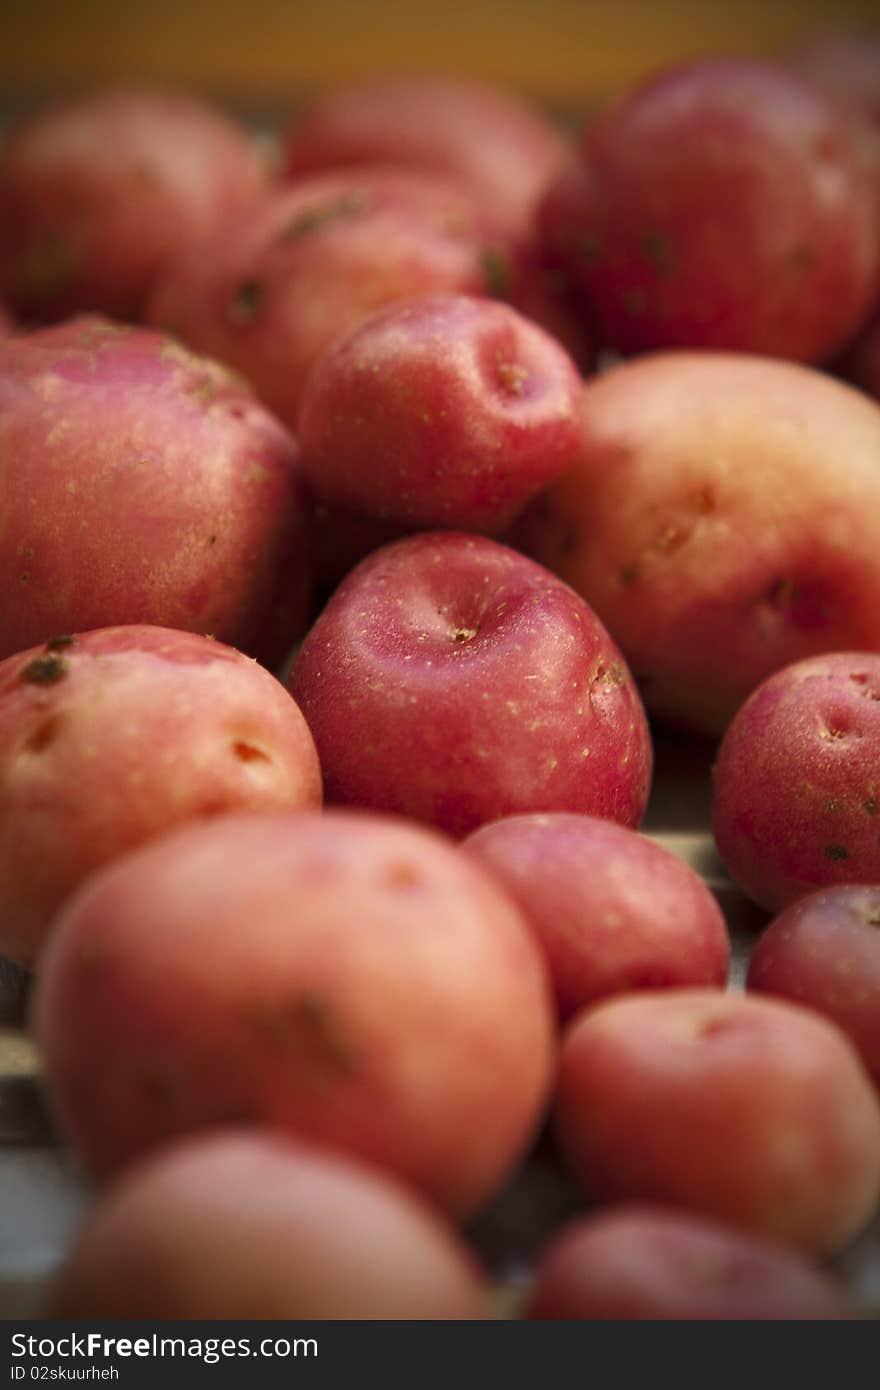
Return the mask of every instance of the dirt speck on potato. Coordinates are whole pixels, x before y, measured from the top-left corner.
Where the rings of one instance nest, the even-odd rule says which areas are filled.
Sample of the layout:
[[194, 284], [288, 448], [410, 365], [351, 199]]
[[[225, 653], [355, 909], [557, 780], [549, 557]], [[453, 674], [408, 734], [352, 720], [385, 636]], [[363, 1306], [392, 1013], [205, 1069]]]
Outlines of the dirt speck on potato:
[[388, 866], [385, 876], [385, 884], [393, 890], [406, 890], [423, 886], [425, 881], [423, 875], [415, 864], [405, 861], [399, 861]]
[[21, 746], [21, 751], [28, 755], [38, 755], [46, 751], [57, 739], [63, 724], [62, 718], [58, 715], [53, 715], [39, 722], [28, 734]]
[[258, 279], [247, 279], [240, 284], [231, 300], [227, 311], [229, 320], [236, 324], [250, 324], [256, 319], [263, 305], [264, 297], [264, 287]]
[[502, 250], [492, 247], [486, 247], [481, 250], [479, 258], [481, 271], [485, 281], [487, 293], [493, 298], [505, 299], [510, 292], [511, 286], [511, 267], [508, 257]]
[[773, 584], [767, 596], [767, 601], [772, 607], [783, 609], [788, 607], [797, 600], [799, 596], [793, 580], [789, 577], [782, 577]]
[[658, 230], [651, 230], [643, 235], [640, 242], [640, 248], [644, 256], [661, 277], [666, 278], [675, 273], [676, 264], [670, 237], [666, 234]]
[[283, 229], [279, 237], [280, 243], [296, 241], [329, 223], [341, 218], [353, 216], [368, 209], [372, 200], [365, 191], [347, 191], [313, 208], [305, 210], [290, 221]]
[[318, 1085], [350, 1079], [358, 1073], [357, 1057], [349, 1040], [345, 1035], [331, 1009], [321, 996], [303, 992], [287, 1003], [259, 1007], [249, 1012], [248, 1021], [254, 1025], [275, 1045], [291, 1052], [302, 1070], [302, 1080]]
[[22, 680], [34, 684], [52, 684], [64, 678], [67, 674], [69, 669], [68, 664], [63, 657], [54, 652], [49, 652], [44, 655], [33, 659], [24, 666], [21, 675]]
[[250, 742], [239, 740], [232, 743], [232, 753], [242, 763], [272, 762], [267, 753]]

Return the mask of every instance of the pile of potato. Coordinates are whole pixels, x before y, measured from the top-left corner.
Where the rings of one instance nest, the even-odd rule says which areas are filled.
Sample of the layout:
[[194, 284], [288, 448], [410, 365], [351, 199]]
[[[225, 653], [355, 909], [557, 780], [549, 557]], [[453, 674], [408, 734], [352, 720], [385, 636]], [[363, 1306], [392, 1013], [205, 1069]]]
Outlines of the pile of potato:
[[[511, 93], [449, 77], [384, 77], [328, 92], [268, 143], [198, 99], [150, 90], [106, 90], [33, 114], [0, 144], [0, 581], [0, 951], [34, 971], [32, 1022], [52, 1115], [97, 1189], [93, 1212], [53, 1288], [46, 1313], [77, 1318], [488, 1318], [492, 1284], [463, 1232], [527, 1156], [545, 1124], [595, 1212], [581, 1216], [538, 1253], [521, 1315], [541, 1319], [825, 1319], [858, 1315], [823, 1264], [866, 1228], [880, 1196], [880, 34], [829, 37], [777, 63], [707, 57], [650, 77], [573, 135]], [[732, 877], [775, 919], [755, 946], [745, 994], [726, 991], [731, 945], [719, 904], [693, 870], [638, 832], [650, 792], [654, 728], [718, 740], [712, 829]]]

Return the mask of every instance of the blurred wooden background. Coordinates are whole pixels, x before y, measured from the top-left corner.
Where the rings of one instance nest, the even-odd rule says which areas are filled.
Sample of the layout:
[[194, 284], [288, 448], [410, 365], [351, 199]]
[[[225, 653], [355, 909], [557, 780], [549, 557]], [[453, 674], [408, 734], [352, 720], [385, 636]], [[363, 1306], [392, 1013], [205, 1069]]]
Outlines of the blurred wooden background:
[[0, 0], [0, 95], [80, 86], [113, 77], [163, 78], [243, 101], [269, 105], [296, 99], [321, 84], [368, 71], [409, 67], [477, 74], [509, 82], [561, 106], [577, 106], [617, 91], [650, 69], [695, 53], [718, 51], [772, 54], [821, 29], [877, 21], [878, 0], [607, 0], [387, 0], [81, 0]]

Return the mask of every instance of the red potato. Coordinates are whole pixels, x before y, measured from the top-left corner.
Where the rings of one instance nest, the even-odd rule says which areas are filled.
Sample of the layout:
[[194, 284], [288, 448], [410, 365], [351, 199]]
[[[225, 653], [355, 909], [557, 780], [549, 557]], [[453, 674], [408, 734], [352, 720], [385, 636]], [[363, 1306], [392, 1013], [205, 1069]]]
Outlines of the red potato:
[[830, 1018], [848, 1036], [880, 1091], [880, 886], [842, 885], [812, 893], [786, 908], [762, 934], [750, 957], [747, 979], [748, 989], [795, 1000]]
[[[360, 515], [338, 507], [329, 507], [313, 500], [310, 521], [310, 552], [316, 584], [326, 590], [334, 588], [356, 564], [380, 547], [402, 537], [408, 531], [405, 526]], [[555, 270], [524, 259], [518, 259], [512, 296], [516, 308], [548, 331], [570, 354], [580, 370], [589, 371], [594, 365], [594, 348], [582, 316], [575, 313], [567, 300], [567, 289]], [[298, 429], [307, 427], [301, 417]], [[333, 355], [332, 344], [325, 355]]]
[[651, 747], [647, 724], [633, 681], [614, 643], [589, 608], [550, 573], [506, 546], [458, 532], [435, 532], [410, 537], [377, 551], [347, 576], [307, 636], [289, 675], [290, 688], [307, 719], [318, 748], [328, 800], [408, 815], [462, 835], [504, 814], [558, 809], [585, 812], [636, 826], [645, 811], [651, 772]]
[[506, 304], [459, 295], [419, 297], [385, 309], [330, 346], [317, 361], [307, 381], [301, 404], [298, 431], [303, 471], [314, 497], [323, 505], [413, 529], [449, 528], [496, 533], [510, 524], [529, 499], [572, 466], [583, 447], [582, 384], [574, 363], [550, 336]]
[[815, 1013], [784, 1001], [704, 990], [685, 990], [623, 996], [584, 1012], [571, 1025], [563, 1041], [555, 1115], [563, 1150], [588, 1193], [599, 1200], [649, 1202], [677, 1206], [822, 1255], [840, 1250], [868, 1224], [880, 1197], [880, 1108], [863, 1065], [841, 1031]]
[[149, 320], [245, 373], [262, 399], [288, 423], [296, 424], [305, 379], [316, 357], [339, 335], [347, 333], [384, 305], [417, 295], [445, 291], [469, 294], [506, 293], [514, 273], [513, 248], [491, 228], [467, 188], [441, 175], [410, 170], [367, 168], [318, 175], [268, 197], [160, 275], [146, 313]]
[[854, 651], [813, 658], [781, 670], [758, 688], [734, 718], [721, 743], [715, 767], [712, 820], [717, 847], [731, 875], [755, 901], [772, 912], [816, 888], [836, 883], [880, 883], [880, 848], [877, 817], [880, 810], [880, 655]]
[[729, 1227], [682, 1212], [648, 1207], [623, 1207], [570, 1223], [539, 1256], [534, 1287], [525, 1311], [527, 1318], [541, 1320], [840, 1320], [856, 1316], [847, 1307], [843, 1290], [827, 1275], [799, 1258], [793, 1251]]
[[483, 826], [463, 842], [462, 849], [494, 874], [522, 910], [547, 959], [563, 1018], [602, 998], [634, 989], [725, 984], [728, 975], [730, 948], [724, 919], [716, 900], [701, 878], [687, 864], [650, 840], [612, 822], [591, 817], [560, 813], [508, 817]]
[[571, 143], [559, 127], [515, 93], [481, 82], [443, 75], [403, 74], [368, 78], [325, 93], [291, 128], [287, 138], [287, 164], [295, 178], [327, 169], [365, 164], [393, 164], [439, 172], [460, 178], [505, 224], [519, 230], [527, 227], [537, 201], [567, 157]]
[[195, 1138], [162, 1151], [125, 1175], [93, 1210], [52, 1285], [49, 1317], [72, 1319], [465, 1319], [489, 1317], [487, 1287], [475, 1261], [450, 1227], [385, 1176], [342, 1157], [274, 1135], [229, 1131]]
[[532, 1139], [549, 1092], [556, 1039], [545, 969], [520, 914], [490, 878], [435, 833], [385, 818], [329, 812], [282, 816], [223, 817], [167, 835], [92, 877], [57, 918], [38, 979], [34, 1017], [52, 1111], [90, 1170], [105, 1178], [172, 1137], [233, 1122], [292, 1133], [375, 1163], [457, 1215], [471, 1211], [498, 1188]]
[[152, 627], [119, 627], [60, 638], [0, 663], [0, 952], [30, 965], [42, 946], [53, 916], [87, 875], [158, 834], [187, 821], [224, 812], [314, 809], [321, 805], [321, 780], [316, 751], [305, 721], [281, 684], [262, 667], [233, 649], [200, 636]]
[[254, 141], [232, 120], [202, 101], [177, 93], [119, 88], [104, 90], [39, 111], [11, 134], [0, 153], [0, 279], [13, 306], [25, 319], [54, 320], [85, 310], [102, 312], [121, 318], [138, 318], [154, 276], [166, 261], [226, 222], [261, 193], [267, 179]]
[[848, 122], [820, 92], [781, 67], [743, 59], [702, 59], [660, 73], [607, 111], [586, 130], [583, 143], [584, 177], [576, 189], [568, 169], [562, 172], [564, 194], [551, 190], [542, 214], [545, 237], [579, 283], [597, 319], [602, 345], [630, 352], [667, 346], [736, 350], [811, 362], [827, 361], [858, 329], [876, 298], [879, 256], [873, 188]]
[[816, 371], [798, 365], [734, 354], [667, 352], [624, 363], [586, 384], [585, 392], [587, 447], [576, 467], [538, 499], [519, 542], [585, 597], [623, 649], [649, 709], [660, 719], [706, 734], [720, 734], [749, 693], [772, 672], [813, 653], [847, 649], [880, 650], [880, 408], [860, 393]]
[[16, 653], [56, 635], [121, 624], [142, 623], [207, 633], [270, 660], [279, 660], [305, 625], [308, 583], [304, 506], [294, 438], [258, 404], [242, 380], [157, 333], [90, 317], [0, 341], [0, 464], [5, 472], [3, 530], [0, 539], [0, 590], [12, 597], [0, 614], [0, 657]]

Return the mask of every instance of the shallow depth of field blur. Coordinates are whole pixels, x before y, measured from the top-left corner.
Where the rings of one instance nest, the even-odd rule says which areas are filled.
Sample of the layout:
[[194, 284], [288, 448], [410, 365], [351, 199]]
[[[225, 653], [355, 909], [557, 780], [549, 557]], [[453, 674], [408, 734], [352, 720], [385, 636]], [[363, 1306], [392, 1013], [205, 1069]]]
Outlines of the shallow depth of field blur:
[[0, 11], [0, 91], [7, 100], [60, 92], [115, 78], [163, 79], [256, 109], [278, 110], [326, 84], [377, 71], [405, 68], [441, 70], [507, 82], [574, 115], [621, 91], [649, 71], [690, 56], [722, 51], [772, 56], [830, 26], [848, 27], [876, 20], [875, 0], [615, 0], [445, 0], [442, 5], [413, 4], [408, 0], [211, 0], [154, 0], [149, 4], [111, 0], [6, 0]]
[[[862, 216], [836, 218], [827, 187], [868, 184], [863, 145], [827, 132], [821, 109], [809, 158], [832, 170], [825, 182], [807, 179], [805, 228], [796, 227], [777, 263], [747, 248], [743, 257], [729, 226], [711, 244], [705, 264], [684, 245], [692, 221], [724, 223], [732, 196], [723, 176], [707, 195], [702, 177], [684, 199], [670, 198], [670, 229], [656, 230], [647, 215], [632, 237], [648, 291], [634, 290], [618, 264], [595, 287], [586, 283], [610, 245], [616, 255], [625, 238], [614, 235], [634, 205], [642, 217], [637, 160], [621, 159], [625, 194], [619, 223], [616, 208], [599, 234], [581, 221], [584, 182], [566, 184], [563, 164], [548, 189], [562, 190], [559, 200], [532, 200], [533, 246], [514, 214], [481, 208], [470, 245], [457, 197], [446, 192], [424, 194], [426, 209], [437, 196], [436, 237], [425, 236], [425, 291], [427, 304], [396, 317], [380, 299], [377, 317], [357, 341], [376, 382], [400, 379], [418, 384], [394, 397], [386, 413], [380, 394], [368, 427], [352, 405], [345, 451], [340, 442], [345, 390], [356, 396], [342, 347], [362, 323], [349, 323], [339, 310], [345, 332], [311, 344], [304, 311], [287, 337], [269, 320], [249, 360], [234, 355], [256, 318], [285, 299], [275, 280], [239, 277], [228, 296], [224, 247], [233, 246], [229, 265], [234, 267], [237, 207], [211, 245], [218, 248], [216, 283], [200, 292], [199, 274], [205, 257], [182, 258], [180, 281], [173, 268], [153, 299], [144, 294], [139, 322], [172, 333], [198, 353], [217, 357], [242, 374], [214, 379], [200, 357], [175, 357], [176, 348], [137, 333], [119, 344], [105, 325], [75, 345], [93, 354], [84, 376], [149, 381], [159, 425], [139, 452], [161, 454], [187, 483], [180, 579], [166, 582], [181, 606], [106, 618], [103, 593], [79, 625], [60, 607], [44, 619], [39, 603], [56, 593], [23, 540], [2, 576], [13, 598], [0, 607], [0, 700], [14, 713], [0, 722], [0, 1219], [14, 1208], [16, 1234], [5, 1251], [0, 1220], [0, 1316], [37, 1311], [49, 1277], [70, 1249], [71, 1237], [93, 1194], [53, 1166], [66, 1146], [100, 1180], [169, 1138], [182, 1144], [179, 1170], [157, 1168], [133, 1194], [103, 1206], [81, 1266], [74, 1262], [52, 1315], [85, 1317], [121, 1287], [120, 1309], [107, 1316], [143, 1316], [137, 1299], [150, 1282], [132, 1284], [134, 1304], [128, 1305], [126, 1239], [150, 1249], [151, 1232], [171, 1233], [162, 1259], [169, 1259], [183, 1289], [193, 1272], [186, 1267], [191, 1251], [208, 1271], [204, 1304], [159, 1316], [265, 1316], [260, 1299], [289, 1279], [292, 1303], [270, 1317], [640, 1317], [638, 1312], [583, 1312], [603, 1299], [591, 1287], [593, 1260], [600, 1271], [598, 1288], [615, 1261], [605, 1262], [603, 1239], [611, 1250], [628, 1250], [634, 1267], [650, 1269], [654, 1242], [686, 1271], [704, 1248], [710, 1265], [717, 1240], [719, 1265], [743, 1269], [744, 1288], [751, 1263], [755, 1300], [721, 1287], [718, 1306], [694, 1293], [685, 1276], [679, 1305], [660, 1277], [648, 1288], [646, 1317], [880, 1317], [880, 1228], [876, 1220], [880, 1186], [880, 1111], [876, 1011], [860, 1006], [880, 997], [878, 957], [865, 932], [880, 922], [880, 406], [842, 383], [865, 383], [869, 370], [850, 346], [876, 320], [876, 198], [861, 197]], [[435, 7], [410, 0], [6, 0], [0, 5], [0, 142], [5, 126], [59, 98], [75, 97], [105, 86], [161, 86], [204, 98], [265, 135], [257, 165], [281, 172], [284, 138], [319, 94], [349, 81], [397, 72], [487, 80], [533, 101], [573, 135], [648, 76], [695, 57], [784, 61], [801, 47], [831, 31], [878, 30], [877, 0], [441, 0]], [[412, 395], [421, 412], [437, 398], [437, 420], [462, 408], [445, 406], [445, 377], [403, 377], [404, 367], [383, 357], [383, 325], [394, 345], [410, 330], [414, 340], [459, 331], [465, 341], [470, 315], [481, 325], [510, 305], [556, 334], [556, 322], [571, 328], [562, 300], [581, 277], [580, 317], [575, 313], [573, 333], [557, 335], [571, 356], [560, 365], [551, 355], [547, 375], [572, 400], [560, 431], [558, 468], [543, 435], [535, 448], [537, 462], [496, 445], [504, 469], [523, 472], [522, 497], [516, 494], [506, 512], [479, 471], [479, 461], [470, 470], [479, 478], [473, 514], [453, 511], [462, 506], [462, 482], [443, 456], [454, 498], [428, 499], [422, 513], [404, 488], [402, 468], [378, 500], [354, 496], [362, 476], [376, 484], [371, 468], [387, 437], [381, 432], [389, 418], [388, 439], [408, 439], [406, 407]], [[203, 684], [185, 690], [193, 728], [163, 711], [164, 686], [136, 707], [132, 729], [142, 720], [140, 738], [120, 733], [117, 753], [107, 731], [125, 698], [103, 677], [95, 722], [86, 729], [113, 752], [113, 794], [121, 787], [122, 812], [105, 817], [97, 831], [88, 817], [92, 809], [87, 772], [74, 759], [62, 766], [60, 805], [70, 786], [73, 834], [56, 805], [40, 820], [48, 797], [34, 797], [38, 826], [25, 854], [26, 814], [9, 830], [16, 805], [3, 759], [45, 754], [75, 706], [91, 709], [91, 647], [106, 646], [147, 668], [153, 641], [148, 627], [84, 637], [85, 630], [120, 623], [187, 629], [160, 639], [172, 665], [178, 648], [196, 651]], [[412, 576], [424, 567], [426, 592], [438, 573], [451, 575], [450, 599], [436, 600], [443, 621], [431, 640], [464, 647], [489, 626], [488, 610], [470, 608], [478, 579], [469, 579], [468, 565], [486, 582], [510, 568], [511, 594], [544, 586], [524, 644], [498, 645], [503, 656], [469, 687], [457, 668], [446, 692], [433, 672], [424, 689], [439, 683], [438, 716], [413, 696], [385, 705], [384, 691], [404, 692], [380, 669], [380, 680], [366, 681], [356, 659], [405, 613]], [[625, 951], [616, 959], [623, 933], [613, 893], [603, 902], [602, 867], [613, 859], [620, 878], [645, 876], [634, 940], [663, 916], [664, 892], [670, 920], [682, 941], [667, 946], [667, 959], [631, 964]], [[198, 1202], [203, 1172], [212, 1178], [254, 1311], [213, 1312], [213, 1218]], [[767, 163], [776, 172], [764, 184], [757, 156], [744, 141], [749, 201], [762, 213], [792, 210], [796, 225], [800, 192], [779, 175], [779, 152], [799, 110], [797, 94], [780, 98], [782, 136]], [[811, 918], [809, 913], [791, 917], [808, 944], [780, 964], [772, 938], [755, 963], [754, 942], [771, 917], [813, 887], [859, 881]], [[157, 748], [166, 737], [182, 769], [179, 788], [157, 771], [155, 826], [128, 825], [125, 787], [143, 787], [145, 769], [125, 763], [135, 745]], [[535, 1256], [585, 1202], [634, 1203], [615, 1234], [612, 1210], [609, 1235], [593, 1230], [555, 1248], [538, 1282], [538, 1294], [529, 1312], [527, 1285]], [[429, 1047], [439, 1038], [436, 1105], [426, 1088], [401, 1082], [393, 1070], [407, 1049], [384, 1048], [382, 1028], [399, 1014], [412, 1027], [414, 1055], [430, 1033]], [[218, 922], [218, 978], [228, 971], [230, 987], [214, 999], [208, 970], [204, 1028], [180, 1041], [167, 1021], [184, 1018], [190, 1001], [189, 957], [203, 959], [214, 953], [202, 949]], [[711, 302], [716, 269], [721, 310], [713, 316], [726, 327], [726, 271], [733, 264], [733, 289], [742, 265], [758, 267], [746, 304], [744, 331], [734, 313], [731, 339], [687, 338], [687, 328]], [[285, 256], [303, 230], [364, 209], [348, 190], [322, 192], [323, 203], [285, 206], [273, 235]], [[306, 1064], [304, 1098], [288, 1099], [298, 1080], [298, 1046], [308, 1059], [315, 1038], [328, 1094], [337, 1083], [347, 1097], [364, 1083], [362, 1109], [344, 1110], [326, 1125], [308, 1110], [314, 1100]], [[589, 959], [583, 983], [567, 958], [565, 936], [570, 886], [572, 918], [593, 914], [615, 930], [591, 949], [601, 958], [598, 984]], [[289, 1242], [274, 1282], [263, 1257], [271, 1223], [258, 1199], [301, 1202], [289, 1226], [305, 1239], [305, 1257]], [[27, 522], [17, 521], [27, 542], [37, 485], [5, 465], [0, 427], [0, 522], [15, 531], [17, 506]], [[810, 657], [812, 683], [784, 685], [785, 700], [775, 701], [768, 716], [742, 717], [746, 698], [779, 668]], [[498, 380], [490, 383], [513, 406], [546, 346], [520, 328], [518, 368], [497, 355]], [[138, 516], [140, 493], [132, 506], [114, 495], [105, 514], [93, 505], [90, 567], [101, 579], [114, 564], [99, 564], [105, 537], [119, 529], [118, 516]], [[380, 1068], [364, 1046], [363, 1053], [349, 1050], [365, 997], [377, 1017], [375, 1057], [392, 1060], [387, 1091], [370, 1091]], [[834, 944], [865, 953], [860, 979], [867, 984], [859, 997], [824, 987], [835, 969]], [[13, 369], [37, 377], [40, 340], [29, 360], [27, 330], [41, 317], [20, 309], [1, 279], [0, 292], [21, 332], [8, 353], [24, 365]], [[249, 484], [258, 476], [260, 500], [237, 508], [238, 492], [213, 504], [208, 479], [239, 463]], [[815, 731], [811, 701], [818, 684], [828, 704], [817, 740], [783, 773], [771, 759], [796, 744], [803, 726]], [[42, 1239], [45, 1287], [15, 1285], [15, 1248]], [[742, 847], [740, 811], [761, 767], [760, 795], [766, 815], [757, 846]], [[332, 964], [353, 961], [331, 1004], [310, 992], [312, 936], [319, 980], [325, 955]], [[335, 589], [351, 560], [408, 532], [445, 528], [433, 537], [408, 539], [368, 563], [352, 586]], [[308, 812], [300, 830], [304, 869], [287, 842], [289, 827], [282, 819], [274, 832], [256, 824], [249, 812]], [[406, 950], [418, 934], [412, 924], [436, 927], [437, 956], [423, 975], [416, 951], [410, 985]], [[286, 1156], [266, 1136], [273, 1127], [331, 1148], [327, 1168], [307, 1150]], [[131, 976], [101, 974], [102, 935], [124, 945], [130, 929]], [[449, 833], [449, 843], [434, 842], [418, 826], [370, 829], [369, 809], [412, 817]], [[349, 285], [346, 268], [328, 257], [326, 280], [346, 311], [359, 306], [356, 269]], [[208, 784], [202, 767], [191, 780], [200, 738], [205, 737], [204, 766], [220, 762], [211, 739], [235, 756], [225, 783]], [[557, 676], [568, 705], [560, 703], [558, 723], [566, 736], [551, 744], [552, 671], [564, 671], [556, 651], [575, 649], [571, 670]], [[263, 1135], [232, 1138], [214, 1153], [201, 1131], [217, 1123], [264, 1126]], [[200, 435], [183, 467], [191, 397], [219, 433]], [[302, 979], [287, 934], [293, 900], [305, 923]], [[182, 895], [176, 885], [188, 882], [190, 844], [213, 868], [192, 893]], [[792, 1196], [775, 1155], [804, 1138]], [[226, 642], [285, 680], [302, 713], [301, 727], [291, 723], [291, 703], [266, 670], [223, 650]], [[206, 822], [181, 834], [179, 870], [174, 848], [145, 844], [182, 821]], [[37, 996], [33, 1052], [24, 1039], [25, 999], [32, 968]], [[296, 1016], [266, 1009], [287, 969]], [[704, 1055], [711, 1059], [679, 1074], [675, 1048], [698, 1041]], [[730, 1068], [722, 1045], [701, 1047], [713, 1036], [741, 1033], [740, 1063]], [[318, 755], [326, 803], [368, 808], [361, 825], [332, 810], [322, 818]], [[149, 514], [153, 532], [173, 541], [176, 497], [169, 512]], [[418, 415], [433, 430], [430, 461], [444, 452], [436, 440], [457, 442], [426, 410]], [[473, 296], [474, 306], [456, 316], [426, 296]], [[395, 207], [394, 175], [377, 177], [376, 205]], [[302, 576], [292, 574], [309, 552], [315, 580], [311, 609]], [[597, 639], [583, 617], [581, 598], [591, 603], [607, 627]], [[383, 1180], [374, 1190], [348, 1157], [376, 1164]], [[55, 1109], [35, 1098], [40, 1070], [55, 1087]], [[56, 917], [91, 872], [95, 895], [75, 899], [71, 915]], [[372, 1261], [383, 1242], [375, 1304], [361, 1303], [373, 1280]], [[827, 951], [828, 967], [816, 985], [804, 963]], [[162, 591], [164, 558], [152, 564], [148, 597]], [[297, 1284], [297, 1271], [315, 1264], [318, 1293]], [[538, 812], [510, 838], [502, 817]], [[184, 1237], [174, 1244], [175, 1223], [163, 1220], [178, 1201]], [[296, 284], [309, 308], [313, 261]], [[590, 1130], [593, 1115], [608, 1116], [607, 1143]], [[492, 283], [493, 258], [505, 246], [501, 289]], [[674, 325], [667, 341], [643, 327], [657, 309], [661, 332]], [[46, 454], [68, 430], [67, 421], [46, 434]], [[504, 772], [515, 767], [522, 805], [507, 788]], [[640, 1307], [624, 1276], [620, 1308]], [[431, 890], [417, 910], [406, 897], [414, 886]], [[472, 1172], [466, 1156], [481, 1146], [470, 1141], [478, 1130], [487, 1156], [474, 1159]], [[286, 154], [293, 182], [312, 172]], [[67, 934], [40, 956], [57, 920]], [[848, 732], [860, 721], [862, 743], [846, 751]], [[285, 1165], [299, 1166], [301, 1186], [288, 1187]], [[648, 1203], [669, 1203], [670, 1230]], [[138, 911], [157, 914], [151, 933], [139, 926]], [[789, 1010], [764, 995], [795, 999], [807, 1007]], [[203, 622], [203, 589], [219, 596]], [[400, 912], [400, 941], [382, 935]], [[184, 406], [171, 393], [188, 371]], [[19, 1056], [24, 1060], [14, 1093], [7, 1086]], [[244, 472], [245, 450], [259, 447], [255, 466]], [[68, 478], [63, 464], [44, 470], [47, 479]], [[548, 758], [540, 766], [532, 753], [542, 737]], [[682, 1127], [665, 1144], [668, 1114]], [[260, 403], [242, 396], [252, 375]], [[821, 781], [833, 757], [837, 779], [833, 785]], [[507, 590], [499, 587], [499, 624], [507, 608]], [[599, 789], [595, 806], [583, 790], [590, 779]], [[370, 880], [378, 864], [386, 902]], [[374, 957], [358, 957], [363, 939], [370, 938]], [[458, 955], [455, 932], [461, 919], [465, 950]], [[229, 1037], [245, 1040], [230, 1063]], [[556, 1070], [560, 1018], [567, 1030]], [[302, 542], [300, 507], [313, 529]], [[410, 1187], [426, 1198], [425, 1207], [410, 1204]], [[172, 1114], [167, 1134], [152, 1116]], [[653, 791], [650, 798], [651, 738], [655, 738]], [[43, 416], [31, 433], [42, 448]], [[583, 908], [581, 880], [595, 893]], [[175, 1046], [184, 1058], [180, 1075], [174, 1073]], [[802, 1122], [816, 1094], [813, 1126]], [[470, 434], [459, 452], [471, 465]], [[548, 1122], [555, 1095], [556, 1142]], [[266, 772], [281, 766], [280, 790]], [[3, 914], [17, 927], [2, 937]], [[540, 731], [530, 748], [521, 730]], [[843, 646], [859, 658], [826, 654]], [[324, 1104], [320, 1066], [314, 1090]], [[670, 486], [657, 481], [672, 462]], [[550, 959], [555, 1003], [544, 970]], [[562, 143], [557, 129], [548, 133], [552, 148]], [[788, 853], [800, 835], [801, 859]], [[767, 1239], [767, 1248], [749, 1243], [751, 1235]], [[417, 670], [418, 650], [403, 656]], [[385, 731], [401, 742], [386, 750]], [[652, 990], [654, 1002], [645, 1003], [638, 990]], [[366, 435], [366, 464], [356, 451]], [[227, 1054], [209, 1050], [225, 1038]], [[609, 742], [600, 746], [591, 719]], [[466, 250], [446, 246], [460, 235]], [[119, 902], [135, 907], [119, 919]], [[28, 1153], [36, 1155], [33, 1175], [27, 1169]], [[100, 968], [77, 974], [84, 961]], [[421, 227], [417, 198], [412, 225]], [[332, 465], [343, 459], [337, 485]], [[650, 299], [650, 284], [659, 283], [656, 301]], [[807, 284], [799, 300], [792, 283]], [[357, 639], [350, 613], [358, 608]], [[467, 255], [466, 275], [455, 257]], [[418, 991], [429, 977], [423, 1006]], [[388, 983], [388, 1004], [382, 998], [382, 980]], [[823, 1013], [840, 1029], [818, 1022]], [[476, 183], [466, 194], [477, 205]], [[161, 991], [141, 982], [161, 980]], [[731, 1113], [740, 1129], [731, 1137]]]

